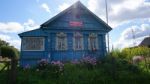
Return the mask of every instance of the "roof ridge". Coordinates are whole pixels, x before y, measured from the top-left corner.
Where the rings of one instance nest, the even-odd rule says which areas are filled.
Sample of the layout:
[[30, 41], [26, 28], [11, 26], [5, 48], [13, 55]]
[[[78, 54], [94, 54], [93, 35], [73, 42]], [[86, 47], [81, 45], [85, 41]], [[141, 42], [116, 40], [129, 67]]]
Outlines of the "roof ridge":
[[47, 24], [57, 17], [58, 16], [64, 13], [68, 10], [72, 8], [72, 7], [76, 5], [79, 6], [78, 4], [84, 5], [79, 1], [81, 0], [79, 0], [64, 10], [57, 14], [55, 16], [51, 18], [47, 21], [40, 25], [41, 26], [45, 26], [45, 24]]
[[96, 19], [103, 24], [110, 30], [112, 29], [110, 26], [99, 17], [88, 9], [87, 7], [80, 2], [80, 0], [75, 3], [71, 5], [71, 6], [59, 13], [58, 14], [47, 21], [45, 23], [41, 24], [41, 28], [43, 28], [48, 24], [57, 18], [64, 14], [69, 10], [73, 8], [73, 6], [78, 6], [76, 7], [81, 6], [83, 8], [84, 8]]

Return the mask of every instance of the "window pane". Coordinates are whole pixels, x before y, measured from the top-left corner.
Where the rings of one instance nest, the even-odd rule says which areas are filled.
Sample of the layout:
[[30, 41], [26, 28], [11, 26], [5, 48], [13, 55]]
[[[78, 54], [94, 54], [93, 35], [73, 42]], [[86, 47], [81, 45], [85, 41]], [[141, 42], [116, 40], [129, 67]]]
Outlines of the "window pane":
[[44, 38], [42, 37], [23, 37], [22, 40], [22, 49], [25, 50], [44, 50]]
[[91, 33], [90, 35], [89, 33], [88, 44], [89, 50], [97, 50], [98, 48], [98, 41], [97, 34], [93, 33]]
[[74, 33], [73, 42], [73, 46], [74, 50], [83, 50], [83, 35], [81, 33], [77, 32]]
[[65, 33], [61, 32], [59, 33], [57, 33], [56, 38], [56, 50], [67, 50], [67, 38]]

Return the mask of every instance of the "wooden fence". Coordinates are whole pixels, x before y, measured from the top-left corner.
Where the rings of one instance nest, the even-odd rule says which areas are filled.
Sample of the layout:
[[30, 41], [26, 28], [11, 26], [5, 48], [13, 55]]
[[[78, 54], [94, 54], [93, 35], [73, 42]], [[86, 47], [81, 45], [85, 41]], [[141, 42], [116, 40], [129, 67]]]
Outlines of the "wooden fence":
[[17, 64], [18, 60], [16, 60], [16, 59], [12, 57], [9, 61], [6, 61], [0, 60], [0, 63], [3, 63], [4, 65], [0, 71], [1, 74], [5, 69], [8, 73], [8, 84], [16, 84], [17, 82], [16, 83], [17, 73]]

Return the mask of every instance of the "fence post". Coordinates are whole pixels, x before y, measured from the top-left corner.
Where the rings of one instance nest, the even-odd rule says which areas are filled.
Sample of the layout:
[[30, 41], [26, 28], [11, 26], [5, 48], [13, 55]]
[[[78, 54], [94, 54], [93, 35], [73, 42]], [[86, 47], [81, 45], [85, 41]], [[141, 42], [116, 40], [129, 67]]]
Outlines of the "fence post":
[[17, 61], [15, 57], [12, 57], [11, 60], [11, 64], [10, 77], [10, 84], [16, 84], [17, 82], [16, 78], [17, 80]]

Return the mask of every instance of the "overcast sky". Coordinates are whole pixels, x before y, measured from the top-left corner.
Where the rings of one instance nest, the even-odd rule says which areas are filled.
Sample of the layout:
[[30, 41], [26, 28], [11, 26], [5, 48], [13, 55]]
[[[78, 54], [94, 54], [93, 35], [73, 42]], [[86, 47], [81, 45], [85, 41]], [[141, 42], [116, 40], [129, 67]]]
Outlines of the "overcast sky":
[[[1, 0], [0, 7], [0, 38], [8, 42], [12, 45], [19, 49], [20, 49], [20, 43], [21, 45], [20, 38], [18, 37], [18, 33], [39, 28], [39, 25], [43, 23], [52, 17], [65, 9], [74, 3], [79, 0]], [[113, 29], [110, 33], [110, 46], [114, 46], [116, 48], [121, 48], [133, 46], [133, 42], [137, 46], [145, 37], [150, 36], [150, 0], [107, 0], [108, 4], [108, 10], [109, 24]], [[83, 4], [93, 12], [99, 17], [105, 21], [106, 20], [105, 15], [105, 0], [80, 0]], [[132, 31], [133, 31], [135, 38], [134, 40], [133, 37]]]

